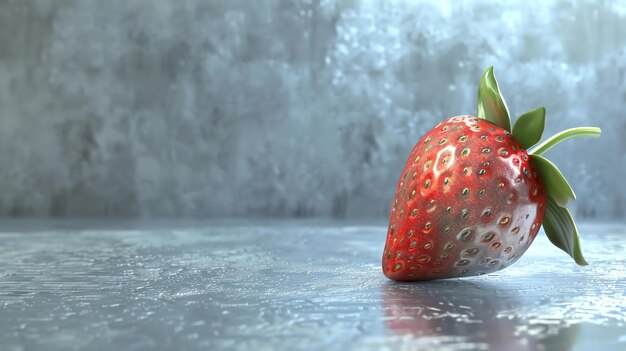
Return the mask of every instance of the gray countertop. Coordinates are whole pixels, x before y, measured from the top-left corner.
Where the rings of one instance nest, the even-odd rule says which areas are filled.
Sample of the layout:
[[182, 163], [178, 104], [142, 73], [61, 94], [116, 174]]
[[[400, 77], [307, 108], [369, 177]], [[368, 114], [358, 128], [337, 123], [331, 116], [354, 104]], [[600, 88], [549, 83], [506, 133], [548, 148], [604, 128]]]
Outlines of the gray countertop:
[[583, 246], [590, 266], [578, 268], [568, 256], [550, 245], [542, 232], [522, 259], [505, 270], [485, 276], [420, 283], [396, 283], [384, 278], [379, 265], [386, 232], [385, 223], [288, 221], [137, 222], [127, 221], [98, 222], [82, 221], [0, 221], [0, 350], [198, 350], [240, 349], [245, 350], [455, 350], [478, 349], [507, 350], [626, 350], [626, 279], [625, 268], [626, 224], [586, 223], [580, 225]]

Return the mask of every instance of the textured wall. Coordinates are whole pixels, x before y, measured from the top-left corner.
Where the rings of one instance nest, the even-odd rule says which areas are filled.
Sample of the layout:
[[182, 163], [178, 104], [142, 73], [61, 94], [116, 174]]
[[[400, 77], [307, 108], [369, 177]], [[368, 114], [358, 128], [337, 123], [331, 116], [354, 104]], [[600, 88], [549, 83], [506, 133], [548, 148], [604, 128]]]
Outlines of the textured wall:
[[547, 4], [525, 0], [496, 5], [489, 1], [250, 1], [246, 0], [200, 1], [0, 1], [0, 214], [8, 216], [40, 215], [69, 216], [354, 216], [386, 216], [399, 172], [414, 142], [439, 120], [451, 115], [475, 113], [476, 88], [482, 69], [493, 64], [510, 107], [515, 115], [542, 104], [548, 109], [547, 133], [579, 125], [599, 125], [605, 132], [601, 139], [571, 141], [551, 156], [578, 190], [577, 215], [616, 217], [625, 215], [626, 142], [619, 136], [626, 132], [626, 7], [617, 7], [610, 1], [560, 1]]

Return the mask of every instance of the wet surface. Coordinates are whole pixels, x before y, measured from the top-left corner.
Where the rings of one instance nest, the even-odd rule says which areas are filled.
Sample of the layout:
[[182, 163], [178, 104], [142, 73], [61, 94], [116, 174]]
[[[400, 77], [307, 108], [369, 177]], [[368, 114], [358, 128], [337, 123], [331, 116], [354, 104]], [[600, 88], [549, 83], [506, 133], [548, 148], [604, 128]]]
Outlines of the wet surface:
[[454, 350], [477, 349], [510, 350], [626, 350], [626, 266], [626, 224], [580, 224], [583, 245], [590, 267], [577, 267], [567, 255], [550, 245], [542, 231], [526, 254], [513, 266], [487, 276], [412, 284], [391, 282], [384, 277], [379, 267], [386, 233], [386, 223], [304, 222], [227, 222], [181, 223], [0, 221], [0, 350], [154, 349], [331, 350]]

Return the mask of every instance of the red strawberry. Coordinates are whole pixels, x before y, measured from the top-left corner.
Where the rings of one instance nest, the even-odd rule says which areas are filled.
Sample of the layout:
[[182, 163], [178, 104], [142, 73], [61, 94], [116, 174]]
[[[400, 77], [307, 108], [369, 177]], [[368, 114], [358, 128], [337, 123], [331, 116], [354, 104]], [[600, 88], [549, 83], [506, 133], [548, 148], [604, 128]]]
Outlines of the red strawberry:
[[573, 137], [600, 135], [598, 128], [576, 128], [559, 133], [531, 150], [527, 150], [541, 139], [545, 122], [545, 108], [538, 108], [520, 116], [511, 133], [508, 110], [500, 92], [491, 67], [483, 75], [478, 93], [479, 117], [460, 116], [447, 119], [428, 132], [414, 147], [402, 173], [393, 202], [386, 244], [383, 254], [383, 272], [389, 278], [395, 280], [425, 280], [483, 274], [500, 270], [515, 262], [528, 248], [536, 236], [541, 225], [552, 242], [572, 256], [581, 266], [586, 264], [579, 247], [576, 227], [566, 207], [568, 200], [575, 198], [573, 191], [558, 169], [549, 161], [539, 155], [560, 142]]

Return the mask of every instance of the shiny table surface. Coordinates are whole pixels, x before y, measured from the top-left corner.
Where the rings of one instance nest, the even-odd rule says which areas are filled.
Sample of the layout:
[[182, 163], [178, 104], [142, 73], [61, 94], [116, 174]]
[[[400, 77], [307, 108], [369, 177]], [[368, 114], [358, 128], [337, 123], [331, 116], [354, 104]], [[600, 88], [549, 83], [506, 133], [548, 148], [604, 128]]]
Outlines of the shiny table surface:
[[618, 223], [583, 223], [580, 227], [583, 247], [590, 266], [578, 267], [563, 253], [550, 245], [542, 231], [527, 253], [514, 266], [486, 276], [419, 283], [396, 283], [385, 279], [379, 267], [387, 228], [383, 222], [273, 221], [149, 222], [117, 221], [4, 221], [0, 222], [0, 350], [488, 350], [626, 350], [626, 225]]

